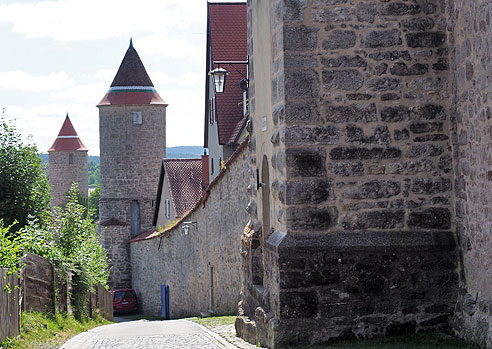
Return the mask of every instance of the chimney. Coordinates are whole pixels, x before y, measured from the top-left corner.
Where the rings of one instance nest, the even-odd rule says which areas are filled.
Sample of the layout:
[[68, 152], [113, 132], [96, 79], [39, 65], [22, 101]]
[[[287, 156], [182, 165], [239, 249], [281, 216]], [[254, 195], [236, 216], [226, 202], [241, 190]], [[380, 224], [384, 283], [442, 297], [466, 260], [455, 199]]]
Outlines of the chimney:
[[208, 187], [209, 183], [209, 155], [205, 154], [201, 156], [202, 164], [202, 184], [204, 187], [204, 188]]

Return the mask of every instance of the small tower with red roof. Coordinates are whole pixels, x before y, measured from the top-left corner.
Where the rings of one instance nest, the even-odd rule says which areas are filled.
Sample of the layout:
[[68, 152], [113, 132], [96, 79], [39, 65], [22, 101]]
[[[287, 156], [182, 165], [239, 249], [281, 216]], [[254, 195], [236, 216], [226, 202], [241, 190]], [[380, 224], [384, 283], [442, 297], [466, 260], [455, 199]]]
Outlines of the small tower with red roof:
[[48, 151], [49, 155], [49, 170], [50, 174], [51, 200], [52, 206], [59, 206], [66, 202], [66, 194], [74, 181], [79, 184], [79, 194], [86, 198], [88, 194], [88, 150], [82, 142], [74, 128], [67, 113], [67, 115], [61, 129], [55, 141]]
[[111, 260], [112, 267], [109, 282], [111, 288], [122, 288], [131, 287], [131, 265], [129, 240], [152, 227], [154, 206], [157, 192], [161, 163], [166, 154], [166, 104], [158, 94], [137, 52], [131, 42], [109, 90], [99, 104], [101, 190], [100, 203], [100, 229], [103, 235], [105, 246]]

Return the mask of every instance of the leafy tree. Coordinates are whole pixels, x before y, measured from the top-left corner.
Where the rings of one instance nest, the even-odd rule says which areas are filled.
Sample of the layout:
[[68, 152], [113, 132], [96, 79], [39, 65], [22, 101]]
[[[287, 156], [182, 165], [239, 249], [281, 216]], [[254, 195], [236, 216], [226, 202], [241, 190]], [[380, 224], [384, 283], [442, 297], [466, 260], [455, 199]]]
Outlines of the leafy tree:
[[67, 196], [68, 200], [64, 207], [55, 207], [53, 211], [47, 211], [38, 219], [33, 220], [22, 232], [20, 240], [23, 247], [26, 251], [45, 257], [55, 264], [60, 270], [70, 270], [75, 273], [73, 281], [73, 293], [75, 301], [75, 314], [78, 319], [86, 317], [85, 310], [86, 292], [91, 289], [93, 285], [99, 283], [106, 285], [109, 274], [108, 258], [105, 249], [101, 246], [100, 237], [96, 234], [95, 225], [91, 218], [87, 218], [86, 207], [79, 203], [78, 185], [74, 183], [69, 191]]
[[16, 130], [12, 123], [5, 120], [6, 119], [0, 116], [0, 219], [3, 219], [5, 225], [10, 226], [17, 220], [18, 224], [12, 226], [9, 232], [11, 235], [27, 224], [29, 216], [40, 217], [43, 210], [49, 207], [49, 186], [46, 174], [43, 170], [42, 163], [35, 145], [23, 142], [21, 136]]

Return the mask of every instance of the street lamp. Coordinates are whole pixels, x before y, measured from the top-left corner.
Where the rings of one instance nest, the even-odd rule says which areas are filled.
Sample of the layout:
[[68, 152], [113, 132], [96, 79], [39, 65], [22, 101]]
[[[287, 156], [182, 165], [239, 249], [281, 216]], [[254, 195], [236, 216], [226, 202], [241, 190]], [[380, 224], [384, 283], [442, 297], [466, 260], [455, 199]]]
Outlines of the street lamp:
[[230, 72], [224, 69], [219, 67], [209, 72], [209, 75], [211, 75], [214, 81], [215, 87], [215, 92], [218, 93], [223, 93], [225, 84], [226, 77], [229, 73]]
[[243, 90], [247, 89], [247, 85], [248, 81], [247, 76], [245, 75], [234, 66], [237, 65], [247, 65], [249, 60], [244, 61], [213, 61], [213, 65], [218, 64], [218, 67], [212, 70], [208, 74], [213, 77], [215, 88], [215, 93], [223, 93], [224, 91], [226, 76], [230, 72], [220, 67], [221, 64], [231, 65], [243, 78], [244, 82], [242, 82], [241, 87]]

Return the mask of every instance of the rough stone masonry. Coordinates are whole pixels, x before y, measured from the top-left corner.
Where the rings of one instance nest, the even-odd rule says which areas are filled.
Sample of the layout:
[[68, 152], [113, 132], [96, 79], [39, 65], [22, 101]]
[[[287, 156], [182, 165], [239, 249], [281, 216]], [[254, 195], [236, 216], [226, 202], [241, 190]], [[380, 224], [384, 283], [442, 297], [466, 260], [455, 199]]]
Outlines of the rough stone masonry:
[[453, 97], [450, 90], [450, 31], [447, 13], [453, 5], [440, 0], [384, 1], [325, 0], [250, 0], [248, 4], [250, 75], [251, 150], [252, 184], [263, 183], [252, 196], [250, 206], [257, 207], [243, 235], [244, 286], [236, 327], [240, 335], [252, 342], [275, 348], [293, 344], [322, 342], [336, 337], [384, 335], [446, 326], [456, 303], [459, 279], [455, 232], [453, 158]]

